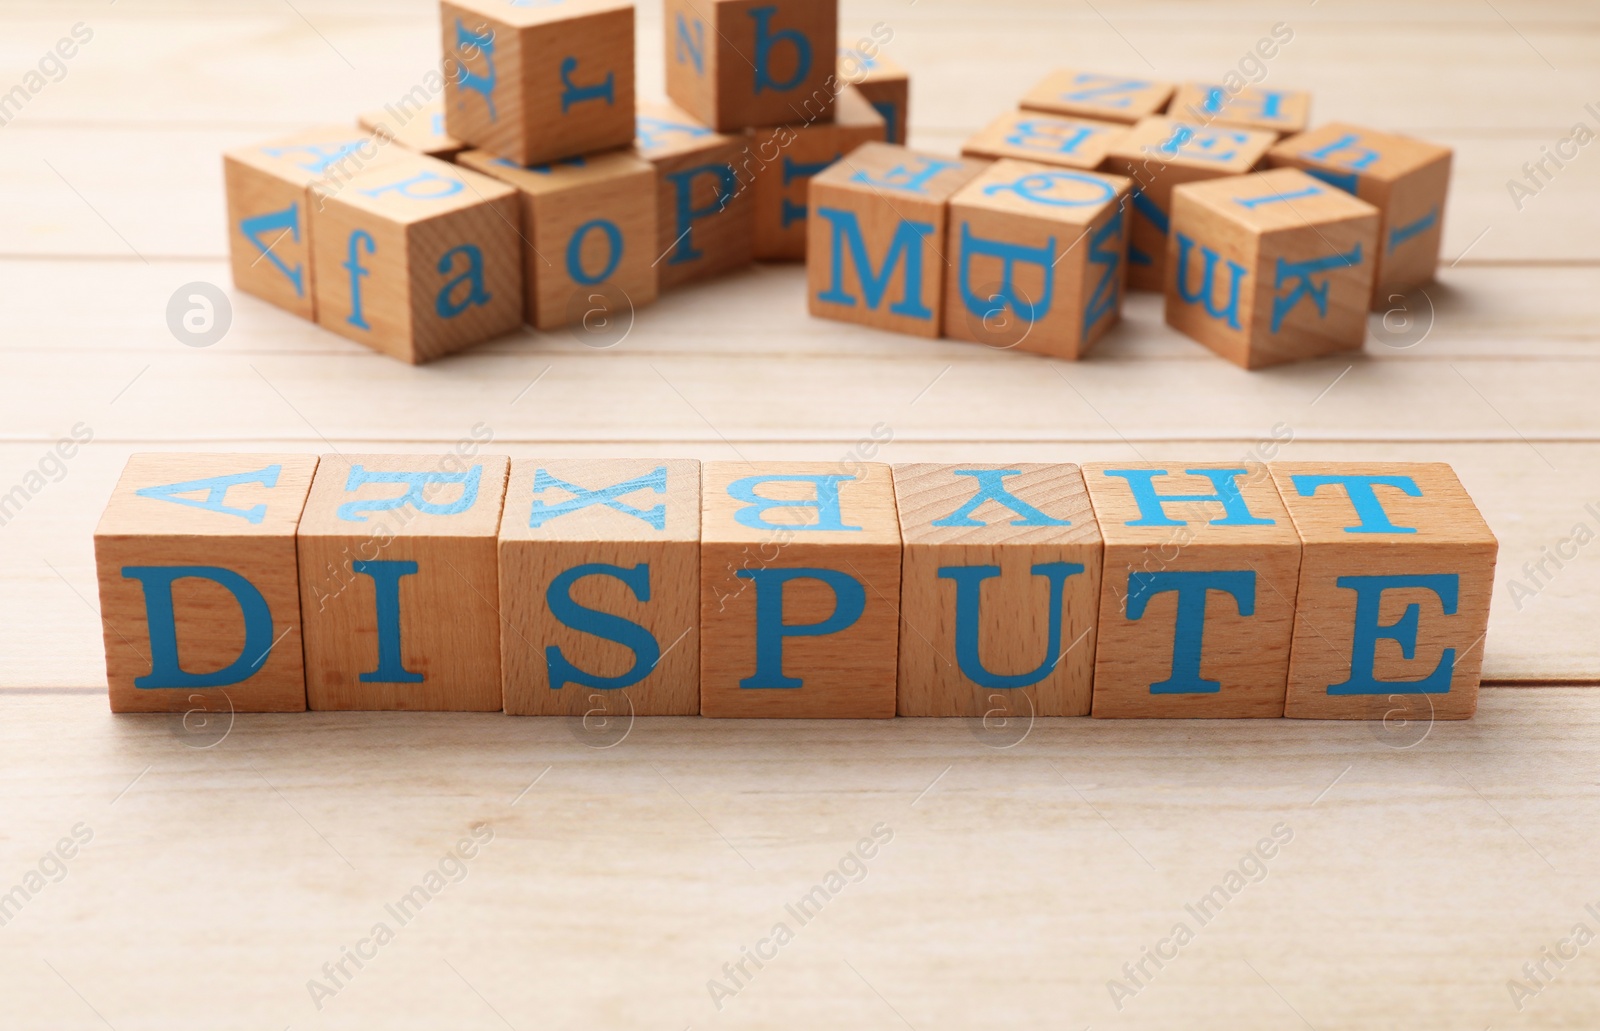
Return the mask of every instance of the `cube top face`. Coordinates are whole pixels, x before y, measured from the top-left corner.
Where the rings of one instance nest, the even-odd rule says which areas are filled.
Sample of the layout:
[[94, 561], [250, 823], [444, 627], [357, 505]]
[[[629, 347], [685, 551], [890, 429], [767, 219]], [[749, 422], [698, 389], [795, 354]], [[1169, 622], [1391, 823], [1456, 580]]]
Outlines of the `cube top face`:
[[925, 154], [900, 146], [873, 142], [861, 145], [836, 164], [815, 176], [811, 182], [815, 185], [832, 185], [870, 191], [875, 194], [916, 199], [941, 205], [986, 167], [986, 162]]
[[963, 207], [1011, 213], [1079, 227], [1093, 224], [1110, 209], [1121, 206], [1133, 184], [1125, 177], [1068, 169], [1030, 162], [1003, 159], [993, 163], [954, 195], [949, 203]]
[[676, 102], [715, 128], [724, 131], [753, 127], [829, 120], [833, 105], [837, 39], [837, 0], [667, 0], [664, 16], [667, 93]]
[[467, 144], [448, 135], [445, 130], [443, 100], [435, 97], [414, 110], [399, 105], [364, 113], [357, 118], [360, 126], [380, 137], [388, 136], [410, 151], [445, 160], [466, 149]]
[[1203, 206], [1225, 221], [1249, 232], [1262, 234], [1286, 231], [1303, 231], [1310, 227], [1345, 221], [1377, 218], [1378, 210], [1370, 204], [1298, 169], [1282, 168], [1265, 172], [1179, 185], [1174, 192], [1193, 203]]
[[407, 226], [470, 209], [488, 202], [514, 197], [514, 192], [504, 184], [446, 162], [420, 155], [406, 154], [376, 167], [367, 168], [353, 176], [335, 193], [326, 196], [327, 203], [348, 206], [358, 212], [379, 217], [393, 224]]
[[1069, 69], [1062, 69], [1051, 73], [1024, 96], [1020, 105], [1024, 109], [1127, 123], [1132, 123], [1165, 110], [1175, 88], [1171, 83]]
[[224, 157], [301, 186], [308, 186], [334, 174], [340, 174], [353, 167], [367, 167], [385, 149], [381, 141], [366, 129], [353, 125], [328, 125], [282, 137], [259, 144], [233, 148], [224, 152]]
[[1402, 136], [1377, 131], [1345, 123], [1331, 123], [1284, 139], [1271, 149], [1270, 158], [1275, 163], [1290, 164], [1310, 170], [1348, 192], [1368, 195], [1356, 187], [1359, 182], [1391, 183], [1436, 163], [1449, 161], [1453, 155], [1450, 148]]
[[717, 132], [673, 104], [656, 102], [641, 102], [637, 105], [634, 150], [639, 156], [648, 159], [681, 155], [732, 142], [736, 138]]
[[298, 454], [242, 454], [140, 453], [130, 456], [95, 532], [97, 537], [217, 537], [294, 535], [318, 464], [316, 457]]
[[1308, 125], [1311, 97], [1307, 91], [1279, 90], [1247, 85], [1230, 92], [1225, 86], [1206, 83], [1186, 83], [1178, 89], [1167, 111], [1175, 117], [1191, 119], [1200, 124], [1240, 127], [1283, 134], [1299, 133]]
[[456, 537], [496, 537], [499, 528], [509, 460], [501, 456], [474, 456], [340, 455], [323, 455], [298, 529], [301, 537], [378, 537], [391, 538]]
[[914, 463], [892, 466], [902, 539], [906, 547], [925, 545], [1100, 545], [1102, 538], [1078, 466], [1069, 464], [1018, 463], [1010, 465]]
[[865, 82], [908, 81], [908, 71], [879, 52], [873, 53], [858, 45], [848, 45], [842, 43], [838, 49], [836, 74], [840, 81], [854, 85]]
[[875, 463], [753, 463], [709, 462], [702, 467], [703, 543], [852, 545], [899, 544], [900, 537], [889, 466]]
[[479, 16], [486, 20], [517, 29], [556, 25], [564, 21], [586, 15], [626, 11], [631, 14], [635, 5], [629, 0], [545, 0], [530, 3], [525, 0], [448, 0], [448, 6]]
[[1164, 117], [1152, 117], [1141, 120], [1124, 136], [1110, 146], [1109, 157], [1131, 165], [1142, 165], [1155, 169], [1167, 166], [1218, 175], [1235, 175], [1250, 171], [1263, 159], [1278, 137], [1273, 133], [1232, 127], [1191, 124]]
[[463, 153], [458, 159], [460, 164], [508, 184], [523, 193], [537, 196], [554, 194], [577, 187], [600, 183], [612, 183], [630, 176], [654, 177], [650, 163], [629, 152], [620, 150], [562, 160], [543, 165], [523, 166], [487, 151], [475, 150]]
[[1108, 155], [1113, 144], [1125, 136], [1128, 130], [1126, 124], [1050, 115], [1027, 111], [1005, 112], [988, 126], [963, 144], [962, 156], [992, 159], [1009, 158], [1090, 170], [1097, 168]]
[[1308, 547], [1335, 545], [1348, 547], [1355, 556], [1364, 548], [1410, 544], [1477, 545], [1496, 546], [1495, 536], [1450, 466], [1442, 463], [1270, 463], [1269, 468], [1302, 541]]
[[1082, 466], [1085, 482], [1106, 546], [1158, 547], [1176, 545], [1282, 545], [1299, 548], [1299, 536], [1266, 466], [1258, 463], [1130, 463], [1092, 463]]
[[841, 128], [858, 130], [876, 128], [881, 132], [886, 132], [886, 122], [883, 116], [856, 86], [847, 86], [837, 93], [833, 123], [819, 123], [813, 126], [799, 127], [795, 130]]
[[500, 532], [500, 541], [643, 542], [698, 542], [700, 538], [700, 463], [692, 460], [575, 459], [553, 460], [519, 459], [512, 462]]

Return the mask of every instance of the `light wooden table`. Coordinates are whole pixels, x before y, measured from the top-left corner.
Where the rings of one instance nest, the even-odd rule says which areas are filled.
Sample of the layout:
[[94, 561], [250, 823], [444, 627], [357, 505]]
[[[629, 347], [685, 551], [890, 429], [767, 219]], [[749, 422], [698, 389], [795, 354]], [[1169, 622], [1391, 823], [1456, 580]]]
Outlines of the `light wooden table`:
[[[1600, 1023], [1600, 943], [1580, 949], [1517, 1009], [1508, 983], [1581, 923], [1600, 935], [1597, 774], [1600, 548], [1585, 547], [1519, 608], [1508, 583], [1583, 524], [1600, 531], [1600, 143], [1583, 146], [1519, 211], [1506, 186], [1581, 121], [1600, 132], [1600, 9], [1578, 0], [1153, 3], [846, 1], [845, 31], [892, 26], [891, 55], [914, 70], [913, 144], [948, 153], [1053, 65], [1217, 79], [1280, 20], [1294, 29], [1266, 81], [1315, 90], [1315, 114], [1428, 136], [1457, 148], [1442, 274], [1424, 340], [1403, 348], [1375, 338], [1362, 356], [1247, 375], [1164, 328], [1155, 297], [1130, 297], [1125, 325], [1081, 365], [895, 337], [806, 318], [800, 269], [771, 266], [663, 298], [608, 350], [563, 334], [521, 335], [425, 369], [404, 368], [241, 296], [227, 338], [204, 350], [181, 346], [166, 329], [167, 298], [193, 280], [226, 285], [219, 150], [375, 106], [406, 92], [436, 60], [435, 13], [426, 1], [8, 0], [0, 9], [0, 90], [10, 89], [80, 19], [94, 36], [0, 131], [0, 494], [20, 482], [74, 425], [95, 439], [0, 528], [0, 896], [75, 829], [88, 840], [0, 929], [0, 1027], [17, 1028], [593, 1027], [1591, 1028]], [[1449, 460], [1502, 540], [1480, 717], [1454, 725], [1042, 721], [1029, 729], [937, 721], [831, 724], [666, 720], [600, 727], [501, 716], [309, 715], [193, 725], [107, 713], [89, 535], [125, 455], [136, 449], [440, 450], [480, 427], [508, 454], [836, 459], [883, 426], [888, 460], [1236, 459], [1265, 437], [1292, 431], [1285, 458]], [[493, 838], [403, 926], [389, 911], [479, 822]], [[1203, 926], [1189, 910], [1276, 827], [1285, 844]], [[883, 843], [804, 926], [789, 912], [875, 827]], [[307, 985], [382, 920], [395, 934], [316, 1007]], [[640, 9], [640, 82], [660, 83], [659, 4]], [[1195, 937], [1133, 983], [1125, 972], [1183, 921]], [[722, 967], [758, 947], [772, 957], [734, 982]], [[781, 920], [794, 940], [761, 946]], [[1113, 1003], [1110, 979], [1137, 992]]]

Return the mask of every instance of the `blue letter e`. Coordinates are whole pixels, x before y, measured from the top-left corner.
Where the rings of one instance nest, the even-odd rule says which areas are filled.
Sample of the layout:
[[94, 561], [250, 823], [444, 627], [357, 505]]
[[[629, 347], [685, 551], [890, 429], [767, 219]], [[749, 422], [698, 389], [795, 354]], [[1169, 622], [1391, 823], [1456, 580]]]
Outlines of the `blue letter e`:
[[1439, 598], [1444, 615], [1455, 615], [1458, 609], [1459, 574], [1399, 575], [1339, 576], [1335, 582], [1337, 587], [1355, 591], [1357, 595], [1352, 640], [1351, 669], [1347, 680], [1327, 687], [1328, 695], [1347, 695], [1448, 693], [1452, 683], [1456, 653], [1454, 648], [1444, 648], [1439, 663], [1429, 675], [1415, 681], [1385, 681], [1376, 678], [1375, 669], [1377, 642], [1386, 639], [1397, 643], [1404, 658], [1409, 661], [1415, 657], [1420, 619], [1420, 605], [1414, 602], [1407, 604], [1401, 617], [1391, 624], [1380, 624], [1382, 594], [1387, 590], [1418, 589], [1432, 592]]
[[[247, 680], [265, 663], [276, 641], [272, 616], [268, 604], [258, 589], [242, 575], [229, 569], [211, 566], [129, 566], [121, 569], [123, 578], [140, 580], [144, 592], [151, 653], [151, 672], [134, 680], [137, 689], [224, 687]], [[226, 667], [209, 673], [189, 673], [182, 669], [179, 660], [173, 596], [173, 582], [186, 578], [206, 579], [218, 584], [230, 592], [239, 606], [244, 623], [244, 642], [238, 657]]]
[[[865, 589], [859, 580], [841, 571], [821, 568], [767, 569], [741, 570], [736, 574], [739, 578], [752, 580], [756, 588], [756, 671], [740, 681], [740, 689], [801, 688], [804, 683], [802, 678], [785, 676], [783, 672], [783, 643], [785, 637], [822, 636], [842, 631], [857, 623], [865, 610]], [[783, 619], [785, 585], [796, 579], [820, 580], [832, 590], [835, 598], [834, 611], [827, 619], [807, 624], [786, 624]]]

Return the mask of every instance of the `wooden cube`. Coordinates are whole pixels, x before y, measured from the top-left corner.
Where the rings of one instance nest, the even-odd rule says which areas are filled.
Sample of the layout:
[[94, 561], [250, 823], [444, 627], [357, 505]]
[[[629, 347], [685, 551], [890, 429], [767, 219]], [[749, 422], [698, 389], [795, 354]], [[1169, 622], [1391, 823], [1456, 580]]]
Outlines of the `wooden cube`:
[[1119, 320], [1125, 274], [1127, 178], [1010, 160], [1000, 160], [981, 173], [951, 198], [948, 223], [950, 266], [945, 275], [944, 334], [948, 337], [1076, 359]]
[[1273, 463], [1270, 467], [1303, 546], [1286, 712], [1289, 717], [1328, 719], [1383, 719], [1399, 712], [1407, 720], [1469, 719], [1476, 708], [1497, 551], [1497, 540], [1449, 465], [1398, 463]]
[[635, 309], [656, 300], [658, 289], [658, 226], [655, 172], [650, 163], [627, 151], [616, 151], [526, 168], [483, 151], [465, 151], [458, 159], [460, 164], [499, 178], [516, 189], [521, 201], [525, 312], [525, 320], [543, 330], [581, 322], [595, 310]]
[[515, 3], [504, 0], [442, 0], [440, 7], [444, 65], [445, 131], [451, 136], [526, 166], [629, 145], [634, 135], [635, 97], [634, 5], [624, 0], [567, 0], [557, 3]]
[[930, 156], [893, 145], [873, 143], [861, 146], [810, 182], [807, 236], [808, 296], [810, 314], [926, 337], [938, 337], [942, 327], [944, 257], [947, 252], [944, 210], [949, 199], [984, 169], [983, 162]]
[[456, 452], [445, 456], [331, 455], [322, 457], [298, 531], [300, 586], [304, 618], [307, 701], [312, 710], [496, 711], [502, 707], [497, 539], [509, 459]]
[[231, 149], [223, 153], [231, 270], [235, 287], [309, 320], [315, 318], [315, 282], [310, 220], [315, 201], [310, 188], [333, 182], [391, 158], [396, 150], [363, 129], [335, 124], [250, 146]]
[[1085, 716], [1090, 712], [1103, 546], [1078, 466], [1019, 463], [1011, 466], [918, 464], [893, 466], [894, 487], [903, 543], [898, 711], [899, 716]]
[[356, 174], [334, 192], [320, 192], [311, 216], [318, 324], [373, 349], [411, 363], [426, 362], [516, 329], [521, 323], [521, 257], [515, 192], [501, 183], [432, 158], [407, 154]]
[[306, 702], [295, 533], [317, 463], [313, 456], [280, 454], [136, 454], [130, 457], [97, 527], [94, 540], [111, 710], [115, 712], [257, 712], [304, 711]]
[[751, 127], [831, 121], [836, 90], [834, 56], [837, 44], [837, 0], [664, 0], [666, 87], [668, 96], [683, 109], [720, 132], [735, 131]]
[[1380, 210], [1380, 246], [1377, 250], [1373, 310], [1383, 310], [1392, 304], [1395, 295], [1433, 280], [1437, 270], [1452, 159], [1451, 148], [1342, 123], [1334, 123], [1283, 140], [1268, 153], [1269, 165], [1297, 167], [1369, 202]]
[[877, 51], [866, 46], [871, 41], [865, 38], [854, 45], [841, 45], [837, 59], [837, 78], [839, 82], [853, 86], [885, 120], [887, 143], [905, 145], [909, 121], [909, 72]]
[[855, 87], [847, 87], [838, 94], [834, 121], [751, 130], [742, 179], [748, 183], [754, 202], [754, 255], [762, 261], [800, 261], [805, 260], [808, 186], [812, 178], [865, 143], [885, 141], [886, 121]]
[[1003, 114], [963, 144], [961, 152], [964, 157], [992, 160], [1006, 158], [1093, 171], [1103, 164], [1113, 144], [1127, 134], [1129, 127], [1120, 123], [1065, 117], [1026, 111], [1010, 111]]
[[1175, 190], [1167, 258], [1166, 321], [1236, 364], [1251, 369], [1363, 347], [1378, 243], [1378, 212], [1370, 205], [1296, 169], [1280, 169], [1246, 176], [1180, 186]]
[[1092, 463], [1082, 471], [1105, 544], [1092, 714], [1097, 717], [1283, 717], [1300, 561], [1300, 541], [1266, 466], [1242, 461], [1236, 464], [1174, 463]]
[[1180, 184], [1243, 174], [1255, 168], [1277, 137], [1273, 134], [1248, 130], [1188, 124], [1164, 118], [1145, 118], [1113, 145], [1103, 170], [1133, 179], [1129, 233], [1128, 288], [1159, 291], [1164, 287], [1168, 228], [1173, 188]]
[[1228, 126], [1284, 134], [1298, 133], [1304, 130], [1309, 120], [1311, 94], [1305, 91], [1272, 89], [1242, 83], [1232, 88], [1226, 85], [1191, 82], [1179, 87], [1168, 108], [1168, 116], [1199, 124], [1219, 127]]
[[889, 466], [866, 463], [713, 463], [703, 468], [701, 568], [701, 715], [717, 717], [889, 717], [894, 716], [901, 546]]
[[449, 161], [468, 147], [466, 143], [451, 136], [445, 131], [443, 98], [439, 96], [419, 102], [408, 96], [381, 109], [369, 111], [359, 116], [360, 126], [380, 137], [386, 137], [410, 151]]
[[656, 176], [658, 232], [656, 245], [659, 288], [663, 290], [687, 282], [717, 276], [748, 265], [752, 261], [754, 201], [751, 191], [742, 185], [739, 178], [746, 154], [746, 141], [741, 137], [718, 134], [672, 104], [641, 102], [637, 119], [635, 152], [654, 166]]
[[1131, 124], [1166, 110], [1175, 88], [1171, 83], [1068, 69], [1051, 72], [1020, 100], [1020, 108], [1033, 111]]
[[514, 460], [499, 540], [502, 677], [506, 713], [528, 715], [696, 715], [699, 711], [699, 605], [700, 467], [696, 461]]

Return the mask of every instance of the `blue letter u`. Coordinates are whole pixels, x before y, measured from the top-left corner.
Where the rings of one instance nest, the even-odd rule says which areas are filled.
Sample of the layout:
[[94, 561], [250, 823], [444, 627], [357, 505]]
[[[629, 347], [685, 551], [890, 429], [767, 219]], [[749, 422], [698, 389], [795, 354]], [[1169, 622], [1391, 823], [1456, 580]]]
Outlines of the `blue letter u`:
[[1083, 572], [1085, 567], [1080, 563], [1051, 562], [1033, 565], [1030, 570], [1033, 575], [1046, 577], [1049, 583], [1049, 624], [1046, 654], [1041, 664], [1032, 672], [1017, 674], [997, 674], [989, 672], [982, 663], [980, 649], [980, 622], [981, 588], [984, 580], [1001, 575], [1000, 567], [993, 565], [939, 567], [937, 576], [956, 582], [956, 611], [955, 634], [957, 664], [964, 676], [983, 688], [1008, 689], [1028, 687], [1045, 679], [1057, 666], [1061, 657], [1062, 626], [1065, 581], [1068, 577]]

